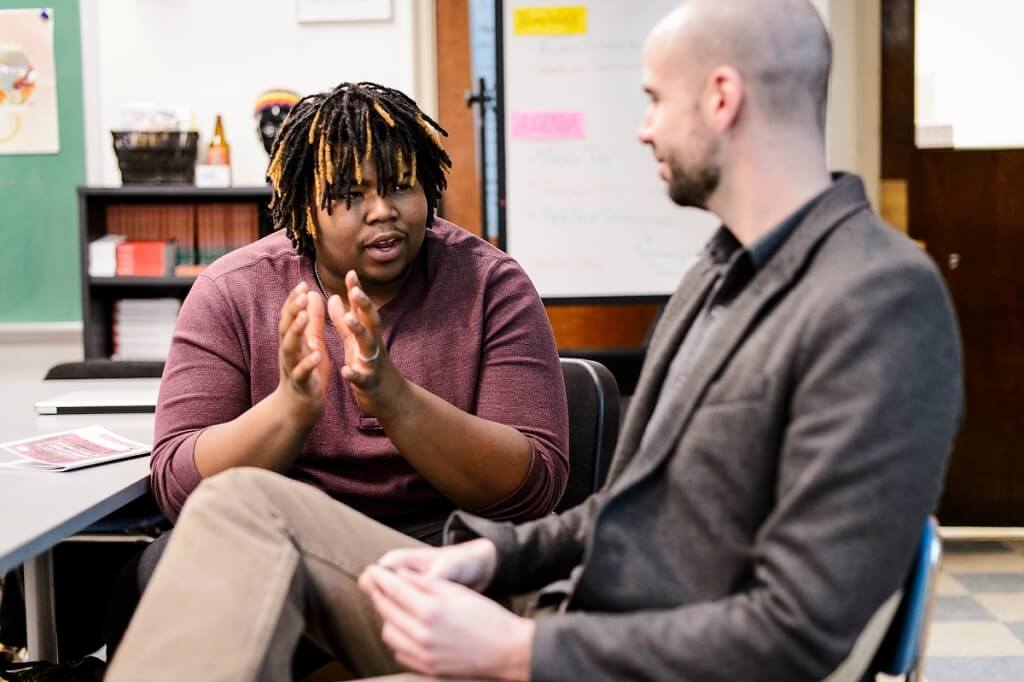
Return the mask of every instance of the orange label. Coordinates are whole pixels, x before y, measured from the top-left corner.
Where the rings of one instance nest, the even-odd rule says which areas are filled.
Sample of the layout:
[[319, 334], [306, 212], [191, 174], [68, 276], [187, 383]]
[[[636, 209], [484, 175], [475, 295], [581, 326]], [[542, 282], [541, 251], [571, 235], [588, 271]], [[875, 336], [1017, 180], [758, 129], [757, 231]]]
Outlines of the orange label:
[[207, 159], [207, 163], [211, 165], [229, 165], [229, 149], [222, 147], [209, 147]]

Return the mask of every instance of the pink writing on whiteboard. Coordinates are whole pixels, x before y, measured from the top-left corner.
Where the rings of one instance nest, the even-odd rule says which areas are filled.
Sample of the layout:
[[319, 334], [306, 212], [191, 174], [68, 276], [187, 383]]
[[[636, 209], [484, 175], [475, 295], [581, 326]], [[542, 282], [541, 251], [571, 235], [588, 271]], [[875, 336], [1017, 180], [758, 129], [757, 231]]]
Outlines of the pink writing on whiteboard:
[[584, 117], [583, 112], [512, 112], [511, 117], [510, 134], [513, 139], [530, 140], [561, 140], [584, 139]]

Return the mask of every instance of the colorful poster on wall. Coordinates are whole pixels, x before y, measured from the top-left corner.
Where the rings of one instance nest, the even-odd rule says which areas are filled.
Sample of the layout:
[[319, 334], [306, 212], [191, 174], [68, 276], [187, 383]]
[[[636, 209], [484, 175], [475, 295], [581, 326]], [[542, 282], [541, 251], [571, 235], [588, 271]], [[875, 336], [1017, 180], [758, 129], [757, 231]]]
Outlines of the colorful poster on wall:
[[16, 10], [0, 10], [0, 154], [45, 154], [59, 152], [59, 134], [54, 50], [53, 9], [20, 9]]

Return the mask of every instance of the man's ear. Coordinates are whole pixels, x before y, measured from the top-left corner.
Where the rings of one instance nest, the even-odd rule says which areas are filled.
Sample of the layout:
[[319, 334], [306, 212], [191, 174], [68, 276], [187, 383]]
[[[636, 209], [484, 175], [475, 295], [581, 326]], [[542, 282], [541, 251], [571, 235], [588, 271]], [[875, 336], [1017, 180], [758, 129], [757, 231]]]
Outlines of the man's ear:
[[735, 125], [745, 97], [745, 84], [741, 75], [735, 68], [728, 66], [719, 66], [712, 70], [709, 75], [703, 100], [704, 104], [702, 113], [709, 128], [718, 133], [724, 133]]

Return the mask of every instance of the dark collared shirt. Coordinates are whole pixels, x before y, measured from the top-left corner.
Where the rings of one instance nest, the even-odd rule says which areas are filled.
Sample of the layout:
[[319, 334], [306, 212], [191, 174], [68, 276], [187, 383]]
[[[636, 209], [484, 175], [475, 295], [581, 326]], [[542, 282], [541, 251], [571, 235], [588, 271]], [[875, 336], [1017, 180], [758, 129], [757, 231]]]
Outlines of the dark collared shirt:
[[721, 226], [704, 248], [716, 274], [700, 311], [685, 335], [665, 377], [658, 400], [644, 433], [643, 443], [663, 432], [673, 416], [670, 412], [665, 392], [675, 393], [679, 384], [686, 381], [690, 372], [719, 327], [731, 304], [753, 278], [757, 271], [765, 266], [824, 193], [822, 192], [807, 202], [778, 225], [745, 248], [725, 225]]

